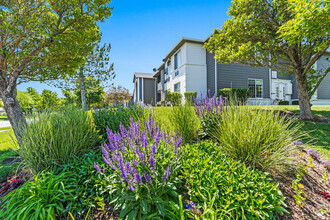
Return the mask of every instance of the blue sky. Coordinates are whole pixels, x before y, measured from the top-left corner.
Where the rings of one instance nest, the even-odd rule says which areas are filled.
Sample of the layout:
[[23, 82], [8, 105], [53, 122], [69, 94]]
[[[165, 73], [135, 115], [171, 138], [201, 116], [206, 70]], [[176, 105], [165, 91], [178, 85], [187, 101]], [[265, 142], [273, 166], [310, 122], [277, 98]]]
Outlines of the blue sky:
[[[127, 88], [132, 92], [133, 88], [132, 80], [134, 72], [141, 72], [152, 73], [152, 69], [160, 66], [164, 57], [170, 50], [182, 37], [186, 37], [200, 39], [205, 39], [212, 34], [214, 28], [220, 28], [228, 18], [227, 11], [231, 4], [231, 0], [142, 0], [138, 1], [134, 0], [113, 0], [111, 5], [114, 7], [113, 16], [100, 25], [103, 35], [102, 42], [111, 43], [112, 47], [111, 54], [111, 58], [115, 68], [116, 78], [112, 81], [116, 85], [122, 85]], [[36, 82], [23, 84], [18, 86], [18, 90], [24, 90], [30, 86], [35, 87], [40, 94], [43, 89], [49, 89], [57, 92], [62, 96], [59, 89]]]

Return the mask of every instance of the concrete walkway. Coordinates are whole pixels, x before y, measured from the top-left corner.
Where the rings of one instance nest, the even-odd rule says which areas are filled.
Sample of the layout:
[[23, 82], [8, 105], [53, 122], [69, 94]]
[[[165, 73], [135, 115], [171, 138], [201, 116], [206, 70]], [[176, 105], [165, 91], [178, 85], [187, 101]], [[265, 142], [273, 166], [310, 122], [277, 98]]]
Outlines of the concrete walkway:
[[0, 121], [0, 128], [7, 127], [11, 127], [11, 125], [9, 121]]

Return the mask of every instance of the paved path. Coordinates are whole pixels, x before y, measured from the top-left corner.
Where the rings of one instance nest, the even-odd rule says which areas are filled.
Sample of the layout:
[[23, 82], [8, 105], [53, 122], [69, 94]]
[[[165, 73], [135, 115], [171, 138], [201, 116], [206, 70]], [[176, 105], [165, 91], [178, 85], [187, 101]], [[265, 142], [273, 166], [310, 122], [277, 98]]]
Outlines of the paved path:
[[0, 121], [0, 128], [7, 127], [11, 127], [11, 125], [9, 121]]

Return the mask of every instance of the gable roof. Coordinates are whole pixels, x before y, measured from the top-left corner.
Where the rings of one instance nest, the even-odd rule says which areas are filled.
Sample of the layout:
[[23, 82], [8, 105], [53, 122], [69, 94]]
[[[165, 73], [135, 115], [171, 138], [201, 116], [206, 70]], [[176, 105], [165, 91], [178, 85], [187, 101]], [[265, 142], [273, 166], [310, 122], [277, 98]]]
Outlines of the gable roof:
[[142, 78], [153, 79], [154, 77], [154, 73], [139, 73], [135, 72], [134, 75], [133, 80], [133, 84], [136, 78]]

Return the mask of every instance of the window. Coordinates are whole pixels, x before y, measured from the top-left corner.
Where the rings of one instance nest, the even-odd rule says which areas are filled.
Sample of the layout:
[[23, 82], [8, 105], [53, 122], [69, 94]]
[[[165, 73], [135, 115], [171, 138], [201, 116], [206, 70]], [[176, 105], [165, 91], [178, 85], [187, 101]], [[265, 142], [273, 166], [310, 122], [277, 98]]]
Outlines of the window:
[[142, 78], [139, 78], [139, 101], [142, 101]]
[[180, 92], [180, 83], [176, 83], [174, 86], [174, 92]]
[[175, 76], [178, 76], [179, 75], [179, 71], [176, 71], [175, 74]]
[[175, 70], [181, 66], [181, 50], [179, 50], [174, 56], [174, 70]]
[[263, 96], [263, 80], [255, 79], [249, 79], [248, 82], [248, 87], [250, 91], [251, 98], [262, 98]]

